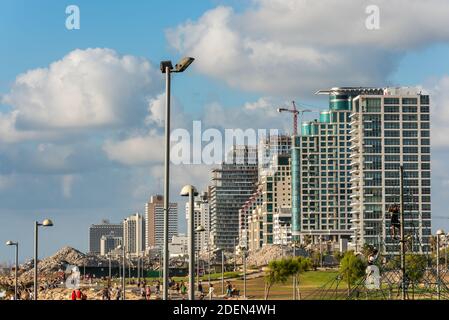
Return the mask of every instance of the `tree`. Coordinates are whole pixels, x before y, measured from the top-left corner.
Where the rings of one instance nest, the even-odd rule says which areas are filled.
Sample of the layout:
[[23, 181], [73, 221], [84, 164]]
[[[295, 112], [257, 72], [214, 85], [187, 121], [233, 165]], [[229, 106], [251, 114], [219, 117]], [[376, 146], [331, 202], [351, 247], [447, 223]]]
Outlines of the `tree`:
[[299, 282], [299, 275], [304, 272], [309, 270], [312, 264], [309, 258], [298, 257], [296, 258], [288, 258], [280, 260], [274, 260], [270, 262], [267, 268], [265, 268], [265, 300], [268, 299], [271, 287], [277, 283], [286, 283], [291, 276], [295, 277], [296, 281]]
[[303, 273], [310, 270], [312, 267], [312, 261], [308, 258], [302, 257], [300, 256], [295, 259], [297, 264], [296, 271], [293, 275], [295, 278], [296, 285], [296, 289], [298, 296], [300, 296], [299, 287], [299, 275]]
[[322, 257], [321, 253], [318, 251], [313, 251], [311, 254], [311, 261], [313, 269], [316, 271], [318, 267], [319, 266], [321, 265], [321, 261]]
[[414, 299], [415, 282], [416, 283], [418, 283], [423, 277], [424, 276], [427, 264], [426, 257], [422, 255], [414, 254], [408, 254], [405, 259], [406, 261], [406, 273], [411, 282], [412, 286], [412, 299]]
[[340, 273], [342, 274], [343, 280], [347, 282], [348, 296], [351, 290], [351, 286], [356, 283], [357, 280], [364, 276], [366, 266], [364, 262], [360, 258], [355, 255], [353, 251], [347, 251], [341, 261], [340, 266]]

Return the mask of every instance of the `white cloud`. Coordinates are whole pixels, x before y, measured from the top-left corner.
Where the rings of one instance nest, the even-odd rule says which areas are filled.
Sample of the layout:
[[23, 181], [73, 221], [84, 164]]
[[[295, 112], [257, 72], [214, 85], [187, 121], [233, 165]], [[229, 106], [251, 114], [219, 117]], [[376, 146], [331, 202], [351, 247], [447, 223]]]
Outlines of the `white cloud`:
[[[224, 81], [235, 88], [272, 94], [308, 95], [323, 87], [343, 85], [384, 85], [387, 78], [397, 67], [399, 59], [406, 51], [449, 40], [449, 30], [447, 26], [449, 7], [446, 0], [417, 1], [403, 0], [381, 0], [371, 1], [349, 0], [345, 1], [335, 0], [319, 1], [297, 0], [254, 0], [252, 5], [242, 13], [235, 13], [232, 8], [221, 6], [208, 11], [196, 21], [189, 21], [167, 31], [167, 38], [172, 47], [184, 55], [190, 55], [196, 58], [194, 67], [202, 73]], [[366, 5], [377, 4], [380, 8], [380, 30], [368, 30], [364, 24], [368, 16], [365, 12]]]
[[134, 166], [145, 165], [150, 163], [161, 162], [164, 158], [164, 144], [162, 136], [157, 135], [155, 131], [151, 131], [145, 135], [135, 135], [121, 141], [107, 140], [103, 146], [103, 149], [106, 153], [109, 159], [127, 165]]
[[[154, 98], [150, 99], [148, 103], [148, 114], [145, 119], [146, 125], [153, 126], [164, 127], [165, 119], [166, 102], [165, 93], [161, 93]], [[172, 96], [171, 99], [171, 109], [170, 107], [171, 115], [171, 119], [170, 123], [172, 129], [179, 128], [188, 128], [191, 124], [191, 117], [185, 113], [183, 107], [176, 97]]]
[[437, 148], [444, 147], [449, 147], [449, 76], [446, 76], [439, 79], [427, 89], [431, 95], [431, 140], [432, 146]]
[[66, 198], [71, 198], [72, 194], [72, 187], [75, 180], [75, 176], [73, 175], [63, 175], [61, 181], [62, 193], [65, 199]]
[[291, 116], [277, 113], [277, 108], [281, 106], [286, 106], [288, 102], [282, 102], [281, 100], [270, 97], [262, 97], [257, 100], [252, 102], [248, 102], [241, 106], [226, 108], [216, 102], [205, 107], [208, 112], [204, 114], [203, 119], [204, 127], [213, 127], [227, 129], [246, 129], [250, 128], [255, 130], [260, 129], [280, 129], [288, 132], [292, 132], [292, 124]]
[[23, 130], [48, 129], [70, 130], [100, 127], [112, 127], [142, 121], [145, 114], [146, 99], [151, 95], [159, 91], [162, 85], [161, 76], [157, 74], [156, 70], [147, 60], [128, 55], [120, 56], [112, 49], [98, 49], [74, 50], [60, 60], [53, 63], [47, 68], [34, 69], [18, 76], [12, 87], [10, 92], [3, 96], [2, 102], [13, 107], [14, 112], [13, 117], [17, 128]]

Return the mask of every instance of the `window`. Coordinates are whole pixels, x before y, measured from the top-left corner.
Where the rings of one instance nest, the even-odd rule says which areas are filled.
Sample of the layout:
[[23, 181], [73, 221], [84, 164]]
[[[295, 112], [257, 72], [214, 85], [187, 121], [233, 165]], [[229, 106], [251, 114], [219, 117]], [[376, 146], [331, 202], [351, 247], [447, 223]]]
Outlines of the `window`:
[[[400, 132], [399, 131], [395, 131], [387, 130], [384, 133], [385, 137], [398, 137], [400, 136]], [[400, 124], [398, 123], [397, 123], [398, 125]]]
[[399, 119], [399, 115], [397, 114], [385, 114], [384, 118], [386, 122], [387, 121], [398, 121]]
[[409, 123], [405, 122], [407, 123], [403, 123], [403, 129], [417, 129], [417, 123], [415, 122]]
[[385, 139], [385, 145], [400, 145], [400, 140], [398, 139]]
[[418, 143], [418, 139], [403, 139], [403, 144], [406, 145], [417, 145]]
[[416, 114], [403, 114], [402, 118], [404, 122], [405, 121], [417, 121], [418, 119]]
[[429, 113], [429, 106], [422, 106], [420, 107], [421, 113]]
[[387, 113], [398, 113], [399, 111], [399, 106], [395, 105], [397, 106], [385, 106], [384, 108], [384, 112]]
[[417, 102], [417, 98], [402, 98], [402, 104], [407, 105], [416, 105], [418, 101]]
[[421, 114], [420, 117], [421, 121], [429, 121], [430, 119], [430, 118], [429, 114]]
[[422, 122], [421, 125], [421, 129], [429, 129], [430, 127], [429, 122]]
[[411, 131], [403, 131], [403, 136], [406, 137], [416, 137], [418, 136], [418, 132], [415, 130]]
[[366, 101], [366, 112], [381, 112], [381, 98], [367, 98]]
[[385, 129], [399, 129], [400, 127], [398, 122], [385, 122], [384, 125]]
[[428, 95], [421, 95], [420, 98], [420, 103], [423, 104], [429, 104], [430, 101], [428, 100], [430, 100]]
[[398, 104], [400, 103], [399, 98], [384, 98], [384, 104]]
[[418, 148], [416, 147], [403, 147], [403, 153], [418, 153]]

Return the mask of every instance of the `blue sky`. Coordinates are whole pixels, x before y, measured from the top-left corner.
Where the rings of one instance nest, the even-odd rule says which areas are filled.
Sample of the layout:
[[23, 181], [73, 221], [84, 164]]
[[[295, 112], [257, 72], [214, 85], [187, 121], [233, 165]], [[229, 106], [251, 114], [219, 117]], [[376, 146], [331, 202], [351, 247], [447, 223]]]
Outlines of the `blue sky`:
[[[316, 90], [329, 86], [360, 85], [420, 85], [435, 95], [436, 108], [443, 116], [436, 118], [433, 134], [435, 138], [433, 160], [433, 207], [435, 216], [448, 216], [444, 200], [448, 197], [449, 177], [444, 171], [444, 164], [449, 154], [449, 139], [445, 138], [449, 117], [447, 109], [449, 66], [449, 24], [442, 17], [448, 10], [444, 1], [431, 0], [424, 9], [415, 0], [410, 0], [410, 7], [405, 6], [406, 0], [399, 0], [397, 5], [405, 9], [403, 17], [391, 18], [396, 4], [387, 7], [385, 0], [371, 1], [381, 7], [380, 30], [370, 32], [363, 28], [364, 7], [352, 0], [340, 7], [336, 0], [329, 0], [326, 7], [305, 6], [305, 1], [256, 0], [252, 1], [132, 1], [68, 1], [44, 0], [40, 1], [2, 0], [0, 4], [0, 115], [0, 132], [5, 138], [0, 143], [0, 240], [17, 239], [23, 244], [22, 259], [32, 254], [32, 222], [50, 215], [55, 221], [56, 227], [42, 232], [42, 253], [47, 256], [66, 243], [86, 251], [88, 226], [105, 218], [117, 221], [136, 211], [143, 212], [144, 203], [152, 192], [160, 192], [160, 145], [148, 150], [153, 156], [144, 159], [130, 151], [126, 159], [112, 152], [119, 146], [126, 149], [132, 139], [157, 139], [162, 131], [156, 112], [163, 86], [163, 78], [157, 71], [159, 61], [193, 55], [198, 59], [187, 73], [174, 76], [173, 85], [176, 126], [189, 126], [189, 120], [200, 119], [209, 126], [231, 118], [234, 126], [264, 128], [272, 125], [285, 129], [291, 125], [288, 117], [266, 118], [268, 107], [294, 100], [318, 107], [326, 108], [327, 100], [313, 95]], [[47, 92], [59, 92], [69, 100], [77, 100], [64, 88], [73, 86], [85, 94], [89, 89], [63, 84], [59, 91], [49, 88], [24, 91], [15, 78], [29, 71], [44, 67], [47, 76], [56, 75], [69, 65], [70, 59], [66, 57], [77, 49], [81, 49], [70, 57], [84, 62], [114, 60], [118, 67], [109, 73], [110, 79], [98, 89], [106, 95], [111, 91], [107, 87], [128, 89], [132, 93], [121, 101], [111, 113], [120, 117], [111, 120], [109, 113], [96, 124], [77, 114], [65, 119], [63, 111], [52, 126], [45, 126], [26, 104], [41, 99], [53, 99]], [[204, 188], [208, 180], [207, 169], [190, 167], [191, 173], [178, 176], [172, 189], [173, 199], [180, 201], [176, 194], [180, 184], [191, 179]], [[79, 6], [81, 13], [81, 29], [68, 31], [65, 27], [65, 8], [72, 4]], [[124, 55], [133, 56], [133, 66], [141, 70], [146, 60], [155, 69], [133, 75], [125, 72]], [[130, 89], [125, 83], [148, 77], [148, 88]], [[0, 246], [0, 261], [11, 260], [9, 249]], [[433, 223], [449, 229], [449, 219], [436, 219]], [[143, 120], [150, 106], [154, 107], [150, 125]], [[27, 81], [37, 81], [35, 72], [24, 76]], [[21, 112], [17, 121], [11, 116], [15, 109]], [[65, 114], [70, 115], [77, 106], [74, 102]], [[335, 24], [332, 17], [349, 22]], [[347, 37], [337, 37], [334, 33], [350, 33]], [[50, 65], [58, 60], [59, 67], [51, 70]], [[207, 110], [220, 110], [216, 118]], [[76, 68], [71, 68], [67, 74], [76, 75]], [[18, 131], [11, 133], [11, 122]], [[351, 23], [344, 17], [352, 13]], [[94, 53], [87, 48], [101, 48]], [[179, 222], [184, 228], [183, 213]], [[92, 86], [101, 85], [92, 80]]]

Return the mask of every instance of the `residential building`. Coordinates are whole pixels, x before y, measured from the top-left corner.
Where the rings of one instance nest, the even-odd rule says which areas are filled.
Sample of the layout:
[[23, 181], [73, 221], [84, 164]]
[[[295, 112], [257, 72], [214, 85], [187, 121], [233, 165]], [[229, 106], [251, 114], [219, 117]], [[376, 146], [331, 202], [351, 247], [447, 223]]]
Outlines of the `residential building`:
[[257, 206], [252, 212], [248, 219], [248, 251], [252, 252], [256, 251], [262, 247], [263, 243], [263, 217], [262, 210], [261, 206]]
[[[210, 221], [209, 198], [207, 192], [203, 192], [195, 199], [194, 204], [194, 228], [196, 229], [200, 226], [204, 228], [204, 231], [195, 233], [195, 251], [203, 251], [207, 250], [210, 239]], [[189, 221], [189, 202], [186, 202], [186, 220]]]
[[141, 256], [145, 249], [144, 242], [145, 244], [145, 227], [144, 220], [143, 216], [138, 213], [134, 214], [123, 220], [123, 241], [125, 249], [128, 254], [132, 256]]
[[362, 92], [352, 99], [351, 108], [351, 165], [353, 198], [352, 202], [353, 228], [353, 246], [358, 249], [367, 244], [379, 247], [382, 252], [398, 253], [400, 249], [400, 242], [392, 237], [389, 208], [394, 204], [400, 204], [400, 166], [403, 166], [404, 178], [404, 227], [408, 242], [409, 251], [422, 253], [430, 251], [431, 223], [431, 177], [430, 134], [430, 100], [428, 95], [415, 88], [385, 88], [372, 92]]
[[101, 254], [101, 240], [102, 236], [109, 236], [109, 235], [117, 237], [123, 237], [123, 224], [120, 223], [116, 224], [110, 223], [109, 220], [102, 220], [101, 224], [92, 224], [89, 228], [89, 240], [88, 238], [89, 246], [89, 253], [94, 254]]
[[170, 257], [176, 257], [183, 256], [188, 254], [188, 236], [184, 235], [185, 234], [181, 234], [179, 235], [174, 235], [171, 239], [170, 243], [169, 244], [169, 251]]
[[249, 248], [249, 220], [252, 213], [257, 207], [262, 205], [262, 186], [258, 185], [257, 189], [243, 205], [239, 210], [239, 236], [238, 245], [245, 248]]
[[292, 216], [291, 211], [291, 207], [284, 208], [280, 207], [274, 215], [273, 218], [273, 243], [277, 245], [288, 245], [292, 244], [291, 229], [291, 218]]
[[115, 250], [118, 246], [122, 244], [122, 237], [118, 237], [113, 235], [105, 235], [101, 237], [100, 242], [100, 254], [101, 256], [105, 256], [109, 254]]
[[247, 146], [233, 146], [232, 150], [228, 153], [227, 161], [218, 168], [213, 170], [213, 184], [210, 189], [211, 241], [214, 248], [224, 249], [228, 251], [233, 251], [235, 242], [238, 241], [239, 231], [239, 210], [254, 192], [257, 184], [258, 173], [257, 156], [257, 147]]
[[[145, 248], [148, 250], [157, 247], [162, 248], [164, 240], [164, 197], [161, 195], [155, 195], [150, 197], [150, 201], [145, 204], [145, 232], [146, 236], [145, 241]], [[169, 239], [178, 234], [178, 207], [177, 203], [169, 203], [169, 229], [168, 231]]]

